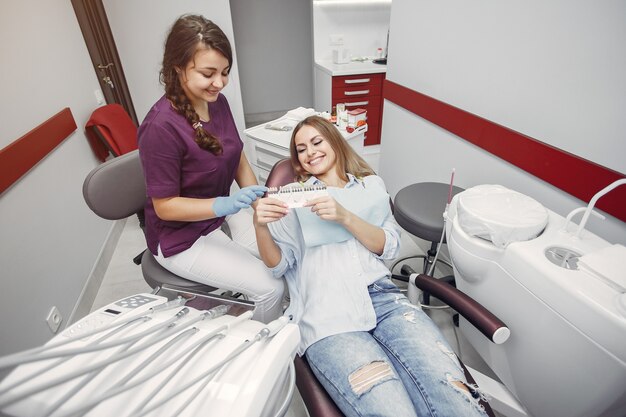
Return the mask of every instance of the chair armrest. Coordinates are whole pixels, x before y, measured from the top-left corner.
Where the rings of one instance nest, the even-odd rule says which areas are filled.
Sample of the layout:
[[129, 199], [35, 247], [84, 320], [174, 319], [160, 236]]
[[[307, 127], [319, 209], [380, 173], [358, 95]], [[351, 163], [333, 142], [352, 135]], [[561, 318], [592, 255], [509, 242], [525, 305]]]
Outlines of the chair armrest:
[[296, 355], [294, 361], [296, 376], [296, 383], [299, 392], [307, 409], [308, 413], [311, 417], [343, 417], [343, 415], [312, 372], [308, 363], [305, 358]]
[[[451, 307], [467, 320], [490, 340], [496, 344], [501, 344], [508, 340], [510, 333], [509, 327], [496, 316], [479, 303], [464, 293], [448, 283], [424, 274], [418, 274], [409, 268], [410, 276], [408, 280], [410, 285], [415, 285], [420, 289], [429, 293]], [[393, 275], [392, 278], [407, 281], [406, 276], [399, 276]]]

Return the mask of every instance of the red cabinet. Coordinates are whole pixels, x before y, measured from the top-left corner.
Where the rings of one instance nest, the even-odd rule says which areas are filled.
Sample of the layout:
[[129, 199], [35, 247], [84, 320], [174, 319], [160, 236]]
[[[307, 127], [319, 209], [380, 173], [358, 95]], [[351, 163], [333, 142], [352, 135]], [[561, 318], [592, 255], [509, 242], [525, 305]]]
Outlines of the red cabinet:
[[332, 76], [332, 92], [331, 96], [332, 106], [334, 106], [338, 103], [345, 103], [347, 111], [359, 108], [367, 109], [367, 116], [368, 130], [365, 135], [365, 145], [375, 145], [380, 143], [381, 122], [383, 101], [382, 96], [382, 87], [385, 73], [376, 73], [372, 74], [366, 74], [342, 76]]

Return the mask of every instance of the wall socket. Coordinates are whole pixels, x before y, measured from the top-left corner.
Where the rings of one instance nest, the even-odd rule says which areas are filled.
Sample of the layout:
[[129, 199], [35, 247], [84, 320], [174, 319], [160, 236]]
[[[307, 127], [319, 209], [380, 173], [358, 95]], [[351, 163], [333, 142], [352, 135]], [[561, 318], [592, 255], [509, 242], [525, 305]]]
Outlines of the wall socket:
[[330, 45], [335, 46], [340, 46], [344, 44], [344, 35], [342, 34], [332, 34], [329, 36], [330, 40]]
[[104, 96], [101, 90], [100, 89], [96, 89], [95, 91], [94, 89], [94, 95], [96, 99], [96, 102], [98, 106], [101, 106], [107, 103]]
[[57, 333], [58, 330], [63, 320], [63, 317], [61, 313], [56, 306], [53, 306], [48, 314], [46, 320], [49, 327], [53, 333]]

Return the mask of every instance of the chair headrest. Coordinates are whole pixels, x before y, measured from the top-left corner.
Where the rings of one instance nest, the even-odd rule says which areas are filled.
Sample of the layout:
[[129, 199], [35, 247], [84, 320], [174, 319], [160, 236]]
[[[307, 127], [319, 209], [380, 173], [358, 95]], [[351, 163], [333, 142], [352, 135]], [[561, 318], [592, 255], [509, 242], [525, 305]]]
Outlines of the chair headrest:
[[83, 196], [90, 209], [100, 217], [111, 220], [116, 220], [128, 217], [142, 210], [146, 199], [146, 193], [144, 176], [138, 150], [123, 155], [112, 159], [100, 165], [92, 170], [85, 179], [83, 185]]
[[274, 165], [267, 178], [265, 185], [268, 187], [279, 187], [284, 185], [289, 184], [295, 181], [295, 173], [292, 168], [290, 159], [281, 159]]

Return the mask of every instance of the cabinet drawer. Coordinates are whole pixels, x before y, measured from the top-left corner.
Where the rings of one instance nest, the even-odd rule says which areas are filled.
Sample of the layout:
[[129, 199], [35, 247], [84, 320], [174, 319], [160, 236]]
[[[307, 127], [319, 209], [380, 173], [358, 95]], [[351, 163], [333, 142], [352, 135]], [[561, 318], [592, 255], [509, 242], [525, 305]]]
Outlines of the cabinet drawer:
[[281, 148], [264, 143], [260, 142], [256, 142], [254, 145], [256, 159], [253, 164], [262, 169], [269, 171], [279, 160], [284, 159], [289, 157], [289, 153], [288, 149]]
[[363, 88], [368, 88], [379, 91], [382, 86], [382, 81], [384, 78], [384, 74], [380, 73], [381, 74], [364, 74], [360, 75], [338, 76], [332, 76], [332, 89], [341, 88], [348, 88], [356, 90]]
[[382, 95], [381, 94], [380, 88], [374, 89], [367, 87], [363, 87], [359, 88], [337, 88], [333, 89], [332, 94], [332, 101], [339, 100], [339, 102], [346, 101], [351, 101], [367, 99], [369, 97], [378, 96]]

